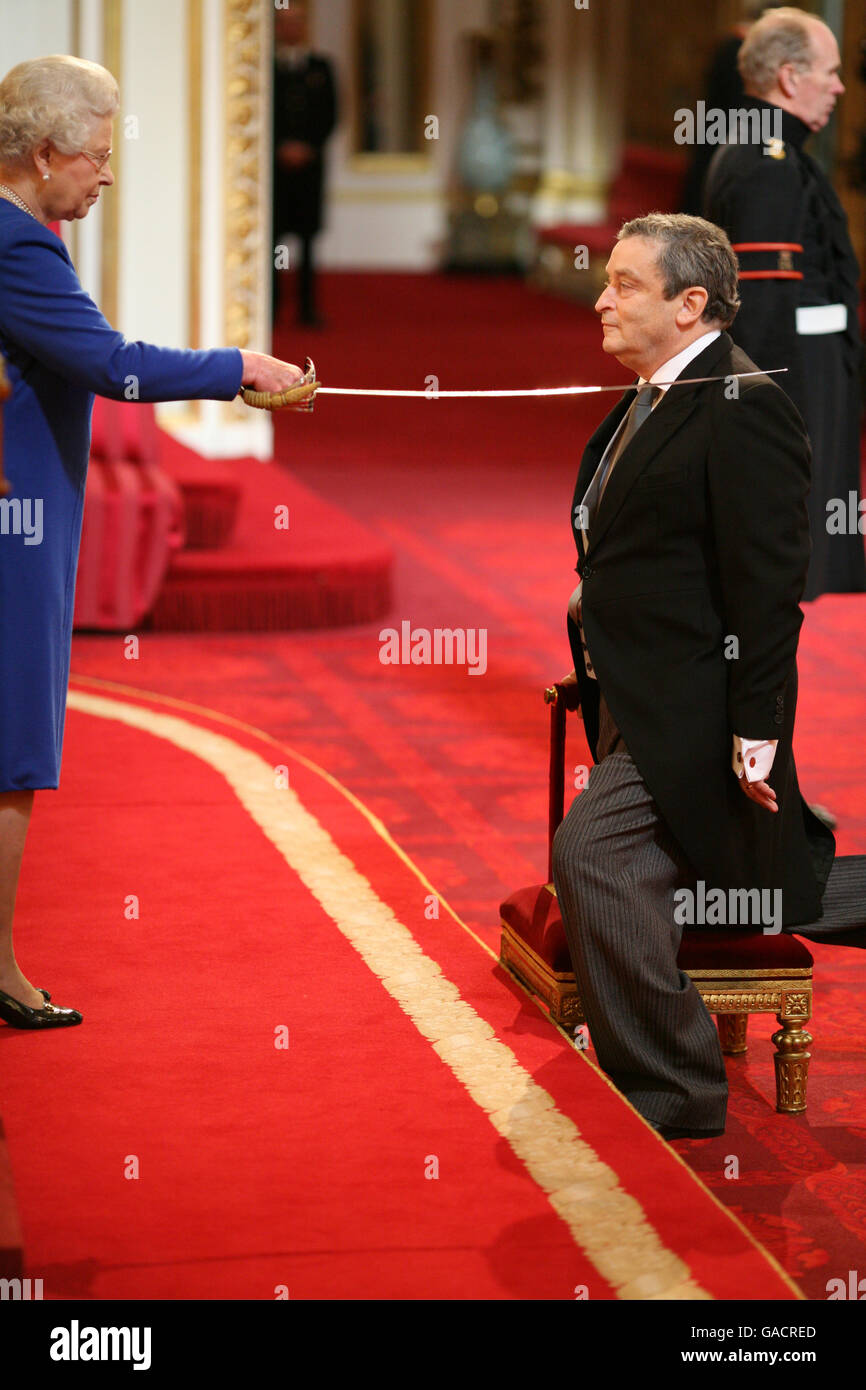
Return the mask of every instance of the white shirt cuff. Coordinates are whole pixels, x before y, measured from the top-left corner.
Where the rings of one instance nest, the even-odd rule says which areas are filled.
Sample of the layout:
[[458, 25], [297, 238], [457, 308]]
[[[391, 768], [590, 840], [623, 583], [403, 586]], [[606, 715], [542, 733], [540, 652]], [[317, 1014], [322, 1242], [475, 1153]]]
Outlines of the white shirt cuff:
[[744, 774], [748, 783], [765, 780], [771, 771], [778, 740], [760, 740], [746, 739], [734, 734], [732, 767], [737, 776], [741, 778]]

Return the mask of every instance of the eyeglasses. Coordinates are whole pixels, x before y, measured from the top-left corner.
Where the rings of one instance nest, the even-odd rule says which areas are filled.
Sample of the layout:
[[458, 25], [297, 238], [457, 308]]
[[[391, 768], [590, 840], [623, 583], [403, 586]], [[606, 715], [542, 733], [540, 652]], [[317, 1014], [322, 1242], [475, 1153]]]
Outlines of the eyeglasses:
[[80, 154], [84, 155], [94, 166], [99, 171], [101, 171], [110, 158], [113, 152], [110, 148], [104, 155], [95, 155], [85, 150], [81, 150]]

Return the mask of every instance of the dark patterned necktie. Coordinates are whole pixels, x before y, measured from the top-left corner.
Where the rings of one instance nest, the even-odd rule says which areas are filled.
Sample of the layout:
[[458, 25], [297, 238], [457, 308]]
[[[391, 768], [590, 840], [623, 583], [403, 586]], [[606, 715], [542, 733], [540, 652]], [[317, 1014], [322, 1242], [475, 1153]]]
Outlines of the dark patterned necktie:
[[619, 442], [608, 461], [600, 479], [599, 490], [599, 501], [600, 501], [614, 466], [634, 436], [648, 417], [656, 400], [661, 393], [661, 388], [646, 383], [638, 392], [627, 414]]

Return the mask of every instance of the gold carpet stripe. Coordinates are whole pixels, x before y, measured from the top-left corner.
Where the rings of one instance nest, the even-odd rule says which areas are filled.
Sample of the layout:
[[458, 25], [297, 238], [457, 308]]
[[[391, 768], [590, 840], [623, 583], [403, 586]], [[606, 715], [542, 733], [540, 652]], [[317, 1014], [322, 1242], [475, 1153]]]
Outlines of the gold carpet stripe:
[[580, 1246], [620, 1299], [701, 1300], [713, 1297], [692, 1278], [685, 1262], [663, 1243], [636, 1199], [621, 1189], [617, 1175], [581, 1137], [576, 1125], [558, 1110], [551, 1096], [539, 1086], [431, 959], [290, 788], [275, 788], [274, 769], [266, 760], [228, 738], [173, 716], [74, 690], [69, 693], [69, 705], [80, 712], [117, 721], [164, 739], [202, 760], [224, 776], [245, 809], [476, 1102], [523, 1163]]

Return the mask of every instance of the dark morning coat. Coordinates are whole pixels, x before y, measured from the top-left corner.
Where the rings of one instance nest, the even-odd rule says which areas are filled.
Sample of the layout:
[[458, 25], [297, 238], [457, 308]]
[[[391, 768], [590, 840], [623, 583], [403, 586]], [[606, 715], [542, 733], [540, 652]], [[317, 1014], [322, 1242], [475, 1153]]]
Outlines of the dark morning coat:
[[[788, 397], [770, 378], [759, 376], [733, 384], [724, 378], [757, 369], [724, 332], [680, 374], [684, 377], [719, 376], [719, 382], [671, 387], [621, 455], [612, 472], [585, 547], [575, 514], [608, 442], [636, 393], [630, 389], [591, 437], [581, 461], [572, 516], [581, 578], [583, 624], [597, 682], [586, 676], [577, 629], [567, 621], [590, 750], [595, 758], [600, 687], [624, 740], [666, 823], [708, 888], [781, 888], [784, 925], [812, 922], [821, 916], [821, 895], [836, 847], [833, 838], [800, 797], [792, 748], [797, 689], [796, 655], [802, 615], [800, 608], [810, 551], [807, 499], [811, 453], [802, 420]], [[779, 813], [759, 808], [744, 795], [731, 768], [733, 734], [779, 741], [769, 782], [777, 792]]]

